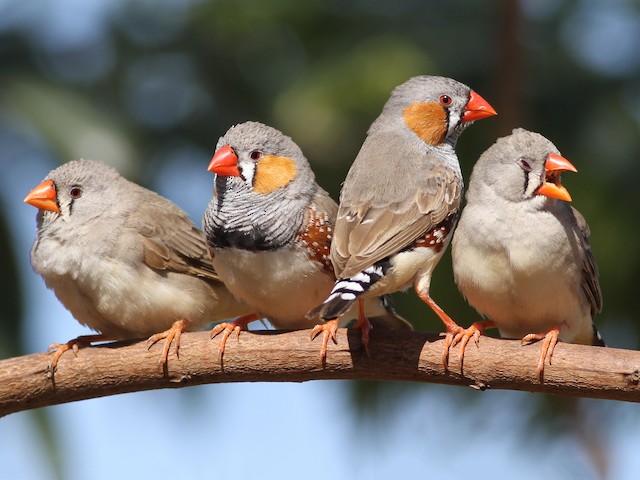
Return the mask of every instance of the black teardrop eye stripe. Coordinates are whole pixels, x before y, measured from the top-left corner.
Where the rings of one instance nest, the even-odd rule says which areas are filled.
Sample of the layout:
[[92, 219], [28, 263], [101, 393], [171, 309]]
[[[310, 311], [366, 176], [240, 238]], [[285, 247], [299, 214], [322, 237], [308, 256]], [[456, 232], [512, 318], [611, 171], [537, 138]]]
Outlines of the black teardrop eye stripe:
[[[240, 175], [240, 177], [245, 183], [247, 180], [243, 172], [243, 170], [241, 166], [239, 164], [237, 167]], [[254, 174], [252, 180], [252, 187], [255, 180], [255, 171], [254, 169]]]

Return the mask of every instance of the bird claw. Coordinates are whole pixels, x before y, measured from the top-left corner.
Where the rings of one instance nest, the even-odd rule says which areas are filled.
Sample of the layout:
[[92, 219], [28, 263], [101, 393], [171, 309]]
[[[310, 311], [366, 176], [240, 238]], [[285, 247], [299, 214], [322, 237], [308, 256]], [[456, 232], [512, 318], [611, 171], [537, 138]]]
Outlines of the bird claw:
[[222, 335], [218, 349], [220, 365], [222, 364], [224, 352], [226, 347], [227, 340], [230, 335], [235, 332], [237, 341], [239, 342], [240, 332], [248, 330], [248, 324], [258, 319], [257, 315], [253, 314], [249, 314], [240, 317], [232, 322], [225, 322], [217, 324], [210, 332], [210, 336], [212, 339], [221, 333]]
[[47, 350], [48, 353], [54, 353], [47, 367], [47, 377], [52, 378], [57, 367], [58, 362], [62, 355], [68, 350], [72, 350], [75, 356], [77, 357], [79, 349], [82, 348], [91, 346], [92, 342], [96, 342], [110, 340], [102, 334], [96, 334], [94, 335], [88, 335], [80, 336], [67, 342], [62, 344], [58, 343], [51, 344]]
[[168, 361], [168, 356], [171, 344], [175, 341], [175, 349], [176, 357], [179, 357], [180, 341], [181, 335], [191, 323], [187, 320], [182, 319], [177, 321], [172, 324], [171, 328], [162, 332], [152, 335], [147, 341], [147, 349], [149, 349], [157, 342], [164, 339], [164, 345], [158, 365], [160, 372], [164, 372], [167, 367]]
[[323, 336], [320, 354], [321, 365], [324, 367], [326, 363], [327, 348], [329, 339], [331, 339], [337, 346], [337, 339], [338, 319], [333, 319], [321, 324], [316, 325], [312, 330], [310, 336], [310, 340], [313, 341], [322, 332]]
[[[455, 340], [460, 334], [464, 333], [464, 329], [463, 329], [457, 325], [454, 326], [456, 327], [448, 328], [444, 334], [444, 339], [442, 355], [442, 363], [446, 372], [448, 369], [448, 364], [450, 349], [455, 346]], [[463, 355], [463, 352], [460, 353]]]
[[234, 322], [226, 322], [217, 325], [212, 329], [211, 334], [211, 339], [222, 333], [222, 336], [219, 345], [218, 351], [220, 363], [222, 363], [224, 353], [226, 346], [227, 340], [230, 335], [235, 332], [238, 343], [241, 330], [246, 330], [246, 327], [244, 328]]
[[521, 339], [521, 345], [523, 346], [539, 340], [544, 340], [541, 349], [536, 369], [536, 378], [538, 382], [543, 383], [544, 377], [544, 367], [545, 361], [548, 357], [548, 364], [551, 365], [552, 358], [555, 347], [558, 341], [559, 331], [559, 327], [555, 327], [545, 332], [536, 334], [529, 334]]
[[[477, 348], [479, 348], [479, 339], [486, 329], [495, 327], [494, 323], [490, 321], [483, 321], [479, 322], [476, 322], [466, 329], [459, 327], [457, 329], [454, 327], [451, 332], [447, 332], [446, 336], [452, 335], [453, 337], [447, 347], [447, 356], [450, 349], [460, 344], [459, 352], [460, 358], [460, 365], [461, 372], [463, 372], [464, 360], [464, 356], [468, 342], [469, 342], [472, 338]], [[447, 345], [447, 340], [445, 336], [445, 345]]]

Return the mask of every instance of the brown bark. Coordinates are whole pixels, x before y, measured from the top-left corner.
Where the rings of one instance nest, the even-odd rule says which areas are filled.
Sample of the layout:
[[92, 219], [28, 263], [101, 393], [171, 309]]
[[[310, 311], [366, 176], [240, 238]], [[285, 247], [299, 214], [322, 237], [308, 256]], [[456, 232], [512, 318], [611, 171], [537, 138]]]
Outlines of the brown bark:
[[238, 343], [233, 336], [228, 341], [222, 368], [218, 356], [218, 339], [210, 340], [208, 332], [185, 333], [182, 338], [179, 359], [171, 348], [167, 372], [159, 373], [158, 366], [161, 344], [147, 350], [145, 342], [109, 344], [80, 349], [77, 356], [68, 351], [61, 358], [53, 381], [46, 373], [49, 354], [39, 353], [0, 361], [0, 416], [28, 409], [121, 393], [163, 388], [175, 388], [208, 383], [260, 381], [293, 382], [328, 379], [387, 380], [429, 382], [468, 386], [478, 389], [506, 389], [640, 402], [640, 352], [558, 343], [551, 364], [545, 367], [544, 383], [536, 382], [535, 373], [540, 344], [521, 347], [518, 341], [481, 337], [479, 349], [472, 342], [467, 346], [462, 373], [458, 348], [451, 352], [448, 373], [441, 365], [442, 341], [437, 335], [413, 332], [375, 330], [371, 332], [369, 358], [363, 351], [358, 330], [339, 329], [337, 345], [330, 344], [325, 368], [319, 362], [320, 338], [310, 343], [308, 331], [282, 332], [242, 332]]

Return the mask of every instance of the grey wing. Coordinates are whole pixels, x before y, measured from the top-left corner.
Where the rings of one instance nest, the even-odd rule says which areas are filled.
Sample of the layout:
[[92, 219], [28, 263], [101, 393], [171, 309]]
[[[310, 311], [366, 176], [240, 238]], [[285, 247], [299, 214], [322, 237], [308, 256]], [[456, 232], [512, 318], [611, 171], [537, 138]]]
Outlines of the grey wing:
[[[337, 276], [341, 278], [350, 277], [379, 260], [399, 251], [412, 243], [459, 209], [463, 187], [460, 173], [445, 165], [444, 160], [435, 153], [419, 154], [409, 152], [402, 146], [397, 146], [395, 138], [379, 138], [372, 144], [364, 144], [345, 183], [337, 218], [331, 254]], [[396, 171], [390, 171], [388, 165], [394, 167]]]
[[601, 311], [603, 304], [603, 300], [598, 278], [598, 271], [595, 259], [589, 242], [590, 230], [584, 218], [575, 208], [571, 207], [575, 219], [581, 235], [582, 263], [583, 276], [582, 283], [582, 288], [589, 301], [591, 308], [592, 316]]
[[145, 264], [154, 269], [178, 272], [203, 278], [214, 281], [220, 281], [212, 265], [212, 257], [204, 233], [195, 226], [186, 213], [164, 198], [157, 196], [140, 204], [135, 213], [130, 216], [129, 222], [137, 228], [143, 245], [144, 259]]

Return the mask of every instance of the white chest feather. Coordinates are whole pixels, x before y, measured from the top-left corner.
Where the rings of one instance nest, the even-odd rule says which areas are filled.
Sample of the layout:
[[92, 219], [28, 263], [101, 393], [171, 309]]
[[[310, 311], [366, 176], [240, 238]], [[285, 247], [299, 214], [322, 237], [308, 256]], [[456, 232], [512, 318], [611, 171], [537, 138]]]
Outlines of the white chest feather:
[[512, 228], [506, 230], [503, 226], [491, 221], [492, 217], [482, 216], [484, 221], [470, 224], [463, 213], [459, 228], [465, 228], [465, 235], [457, 235], [453, 242], [454, 272], [456, 283], [468, 302], [479, 312], [496, 323], [502, 335], [511, 338], [521, 338], [528, 333], [540, 333], [558, 325], [562, 326], [560, 340], [574, 341], [579, 337], [588, 341], [591, 337], [591, 317], [590, 308], [581, 289], [581, 267], [564, 229], [555, 225], [552, 218], [537, 218], [536, 227], [546, 235], [533, 235], [530, 229], [519, 230]]
[[55, 255], [50, 250], [52, 242], [40, 242], [34, 252], [34, 269], [43, 276], [46, 284], [79, 322], [114, 339], [142, 338], [167, 329], [177, 319], [188, 319], [192, 324], [191, 329], [202, 327], [214, 321], [246, 313], [246, 309], [238, 305], [224, 288], [210, 284], [196, 277], [171, 272], [161, 275], [144, 265], [141, 260], [127, 262], [100, 255], [82, 255], [74, 248], [59, 243], [55, 245]]
[[309, 260], [306, 252], [296, 249], [285, 249], [254, 252], [240, 249], [226, 248], [215, 251], [214, 266], [220, 277], [234, 295], [255, 309], [256, 313], [267, 318], [278, 328], [308, 328], [314, 325], [313, 321], [305, 320], [305, 314], [311, 309], [322, 303], [329, 294], [334, 283], [333, 277], [324, 272], [318, 264]]

